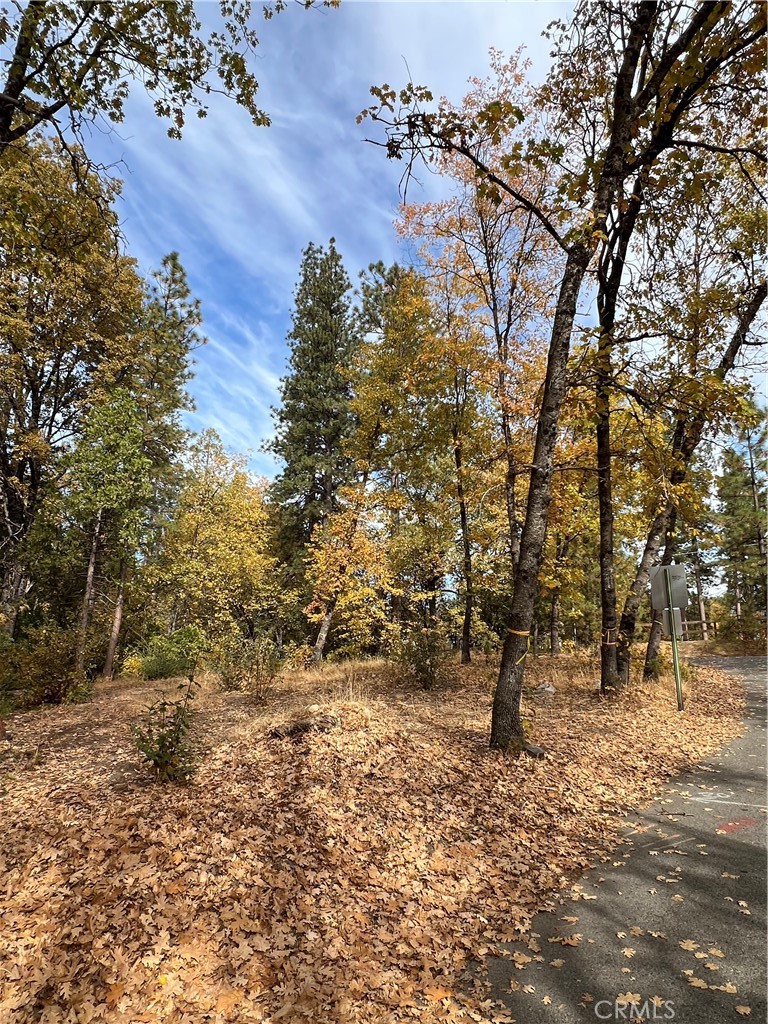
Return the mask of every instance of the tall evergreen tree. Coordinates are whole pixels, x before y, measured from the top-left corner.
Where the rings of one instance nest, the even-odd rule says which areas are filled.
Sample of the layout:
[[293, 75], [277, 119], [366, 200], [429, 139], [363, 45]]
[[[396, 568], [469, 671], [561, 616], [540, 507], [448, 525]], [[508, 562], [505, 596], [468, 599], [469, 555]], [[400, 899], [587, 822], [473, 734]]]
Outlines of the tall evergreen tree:
[[725, 451], [721, 476], [718, 481], [718, 494], [720, 509], [718, 517], [719, 543], [723, 558], [721, 565], [726, 589], [727, 603], [738, 620], [751, 619], [757, 614], [764, 617], [766, 610], [766, 552], [765, 529], [766, 495], [765, 468], [766, 434], [764, 426], [762, 430], [745, 430], [738, 445]]
[[275, 410], [276, 436], [269, 447], [285, 464], [273, 486], [271, 497], [281, 508], [281, 546], [285, 555], [302, 551], [311, 538], [313, 529], [338, 508], [340, 488], [352, 479], [353, 465], [343, 446], [351, 431], [350, 385], [345, 371], [358, 340], [357, 318], [351, 300], [351, 284], [334, 241], [331, 237], [328, 249], [311, 243], [304, 250], [288, 342], [290, 346], [289, 374], [281, 382], [281, 407]]

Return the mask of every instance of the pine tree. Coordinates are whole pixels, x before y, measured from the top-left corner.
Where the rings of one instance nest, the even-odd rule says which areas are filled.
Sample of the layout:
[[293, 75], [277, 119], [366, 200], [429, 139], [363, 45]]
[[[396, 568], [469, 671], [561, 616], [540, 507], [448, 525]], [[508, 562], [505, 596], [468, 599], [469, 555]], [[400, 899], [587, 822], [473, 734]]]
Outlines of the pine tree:
[[345, 370], [358, 341], [357, 321], [350, 297], [351, 284], [334, 241], [331, 237], [328, 249], [312, 243], [304, 250], [288, 342], [290, 346], [289, 372], [281, 384], [282, 405], [275, 411], [276, 435], [269, 448], [285, 463], [272, 488], [271, 499], [281, 506], [281, 546], [287, 554], [304, 551], [315, 527], [338, 509], [339, 489], [352, 478], [353, 466], [343, 447], [351, 431], [350, 386]]
[[752, 620], [756, 614], [764, 618], [766, 610], [766, 562], [765, 517], [766, 496], [764, 471], [766, 431], [744, 431], [738, 445], [724, 452], [722, 473], [718, 481], [718, 492], [720, 511], [718, 516], [719, 542], [723, 557], [721, 565], [726, 588], [727, 602], [737, 620]]

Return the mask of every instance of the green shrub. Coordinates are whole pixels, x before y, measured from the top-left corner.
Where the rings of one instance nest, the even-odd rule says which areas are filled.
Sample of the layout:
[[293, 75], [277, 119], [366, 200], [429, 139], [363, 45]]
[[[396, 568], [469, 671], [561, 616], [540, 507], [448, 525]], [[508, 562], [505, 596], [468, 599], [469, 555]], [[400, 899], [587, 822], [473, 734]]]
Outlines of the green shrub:
[[405, 626], [395, 647], [396, 660], [420, 686], [427, 690], [432, 689], [444, 679], [450, 655], [450, 647], [440, 625], [431, 627]]
[[88, 702], [93, 699], [94, 685], [92, 679], [86, 676], [82, 676], [74, 681], [65, 694], [64, 699], [64, 703], [71, 704], [80, 704]]
[[67, 699], [71, 693], [76, 701], [91, 685], [85, 677], [76, 673], [74, 667], [76, 638], [73, 632], [55, 625], [49, 624], [28, 629], [24, 636], [15, 641], [4, 636], [0, 650], [0, 694], [6, 702], [21, 707], [33, 707], [42, 704], [57, 704]]
[[277, 646], [272, 639], [265, 637], [250, 638], [235, 638], [226, 644], [219, 657], [216, 666], [222, 686], [225, 690], [234, 690], [247, 693], [260, 701], [265, 699], [273, 687], [280, 673], [282, 665]]
[[176, 631], [169, 636], [157, 635], [150, 639], [143, 651], [132, 652], [126, 660], [127, 666], [143, 679], [152, 680], [182, 676], [192, 679], [200, 657], [206, 647], [206, 637], [197, 626], [187, 626]]
[[194, 754], [189, 738], [191, 719], [190, 703], [193, 698], [193, 684], [190, 680], [182, 697], [176, 700], [163, 698], [150, 705], [140, 720], [132, 725], [131, 730], [138, 750], [150, 764], [159, 782], [186, 781], [194, 770]]

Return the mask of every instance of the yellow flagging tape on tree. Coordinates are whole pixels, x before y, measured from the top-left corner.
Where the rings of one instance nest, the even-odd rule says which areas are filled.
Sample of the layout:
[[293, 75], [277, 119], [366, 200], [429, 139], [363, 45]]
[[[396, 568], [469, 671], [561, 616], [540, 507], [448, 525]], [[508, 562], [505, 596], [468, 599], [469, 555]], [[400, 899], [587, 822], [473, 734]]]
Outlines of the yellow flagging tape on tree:
[[[601, 642], [603, 646], [616, 646], [618, 643], [618, 628], [614, 627], [606, 630], [604, 634], [601, 637]], [[617, 638], [611, 641], [611, 636], [612, 632]]]
[[530, 631], [521, 631], [510, 629], [507, 631], [513, 635], [527, 637], [527, 642], [526, 649], [520, 657], [515, 663], [516, 666], [521, 663], [525, 658], [530, 648]]

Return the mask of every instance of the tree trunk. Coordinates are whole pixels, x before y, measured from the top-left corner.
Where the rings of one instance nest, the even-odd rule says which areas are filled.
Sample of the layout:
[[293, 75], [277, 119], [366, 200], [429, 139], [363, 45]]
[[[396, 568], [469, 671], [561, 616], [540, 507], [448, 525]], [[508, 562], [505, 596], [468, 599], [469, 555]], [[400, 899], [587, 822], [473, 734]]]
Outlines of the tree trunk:
[[466, 502], [463, 483], [462, 440], [454, 428], [454, 447], [456, 474], [456, 486], [459, 509], [463, 553], [462, 568], [464, 579], [465, 592], [461, 647], [461, 664], [469, 664], [471, 660], [471, 632], [473, 608], [473, 588], [471, 547]]
[[0, 99], [0, 157], [13, 141], [12, 124], [27, 83], [27, 73], [35, 42], [38, 34], [39, 24], [45, 13], [47, 5], [43, 0], [30, 0], [22, 15], [13, 55]]
[[[600, 651], [601, 673], [601, 689], [604, 694], [609, 687], [616, 686], [618, 677], [617, 660], [617, 626], [614, 560], [613, 517], [611, 463], [610, 417], [608, 384], [610, 369], [599, 372], [596, 399], [596, 409], [598, 421], [596, 426], [599, 512], [599, 556], [601, 595], [601, 638]], [[599, 356], [610, 368], [610, 353], [608, 349]]]
[[22, 568], [18, 565], [12, 565], [3, 579], [0, 607], [3, 616], [0, 622], [0, 627], [4, 633], [13, 638], [16, 632], [16, 627], [22, 596], [30, 588]]
[[554, 454], [560, 410], [566, 393], [568, 356], [577, 300], [591, 253], [587, 246], [575, 246], [569, 253], [558, 298], [549, 351], [546, 375], [538, 420], [526, 515], [520, 541], [520, 552], [513, 593], [509, 626], [503, 647], [499, 676], [494, 697], [490, 743], [492, 748], [505, 751], [523, 746], [524, 737], [520, 711], [524, 665], [528, 649], [535, 601], [538, 589], [538, 575], [545, 543]]
[[317, 665], [322, 662], [323, 654], [332, 621], [334, 606], [330, 605], [327, 611], [323, 616], [313, 650], [313, 662]]
[[672, 506], [667, 503], [653, 520], [649, 529], [644, 549], [633, 580], [626, 597], [619, 625], [617, 651], [617, 667], [619, 686], [629, 685], [631, 662], [631, 645], [635, 635], [639, 607], [650, 577], [650, 570], [656, 563], [662, 544]]
[[[609, 105], [610, 137], [597, 179], [588, 237], [583, 236], [569, 246], [554, 318], [538, 420], [525, 521], [522, 532], [509, 626], [504, 645], [492, 716], [491, 747], [504, 750], [524, 743], [520, 707], [524, 667], [546, 531], [554, 451], [560, 412], [566, 389], [567, 364], [577, 300], [586, 270], [600, 238], [604, 238], [609, 213], [617, 200], [619, 187], [626, 181], [641, 117], [659, 95], [667, 90], [678, 57], [688, 47], [698, 50], [726, 14], [727, 4], [695, 9], [684, 33], [671, 45], [657, 71], [637, 96], [633, 96], [633, 87], [652, 23], [658, 12], [657, 4], [635, 4], [622, 45]], [[671, 142], [675, 125], [686, 109], [682, 104], [650, 134], [644, 148], [644, 161], [635, 165], [650, 167]], [[692, 98], [713, 73], [702, 65], [701, 75], [686, 85]], [[455, 150], [472, 158], [471, 149], [462, 141]]]
[[655, 675], [659, 657], [662, 635], [662, 612], [654, 610], [650, 633], [646, 651], [643, 675], [645, 679], [651, 678]]
[[550, 619], [550, 653], [555, 656], [561, 655], [560, 618], [560, 588], [556, 587], [552, 592], [551, 600]]
[[596, 389], [595, 396], [597, 473], [599, 517], [599, 557], [601, 600], [601, 692], [619, 685], [616, 585], [614, 555], [614, 514], [612, 494], [612, 460], [610, 392], [613, 382], [612, 355], [617, 304], [628, 250], [642, 205], [648, 167], [637, 176], [629, 198], [623, 208], [620, 203], [616, 215], [617, 223], [599, 261], [597, 302], [600, 327], [596, 365]]
[[121, 562], [121, 569], [118, 590], [109, 642], [103, 672], [103, 678], [108, 681], [113, 680], [114, 661], [122, 623], [125, 597], [125, 588], [128, 571], [128, 561], [125, 557]]
[[103, 510], [100, 509], [97, 514], [93, 530], [90, 554], [77, 643], [75, 654], [75, 671], [79, 674], [84, 673], [85, 653], [87, 632], [95, 598], [95, 573], [100, 537], [100, 533]]
[[702, 638], [706, 642], [709, 638], [706, 617], [706, 611], [701, 578], [701, 561], [697, 539], [694, 536], [693, 543], [693, 555], [694, 575], [697, 598], [697, 602], [701, 626]]
[[508, 450], [507, 455], [507, 467], [505, 477], [505, 498], [509, 529], [509, 544], [510, 554], [513, 570], [513, 577], [519, 562], [520, 552], [520, 528], [517, 517], [515, 486], [518, 473], [513, 454]]

